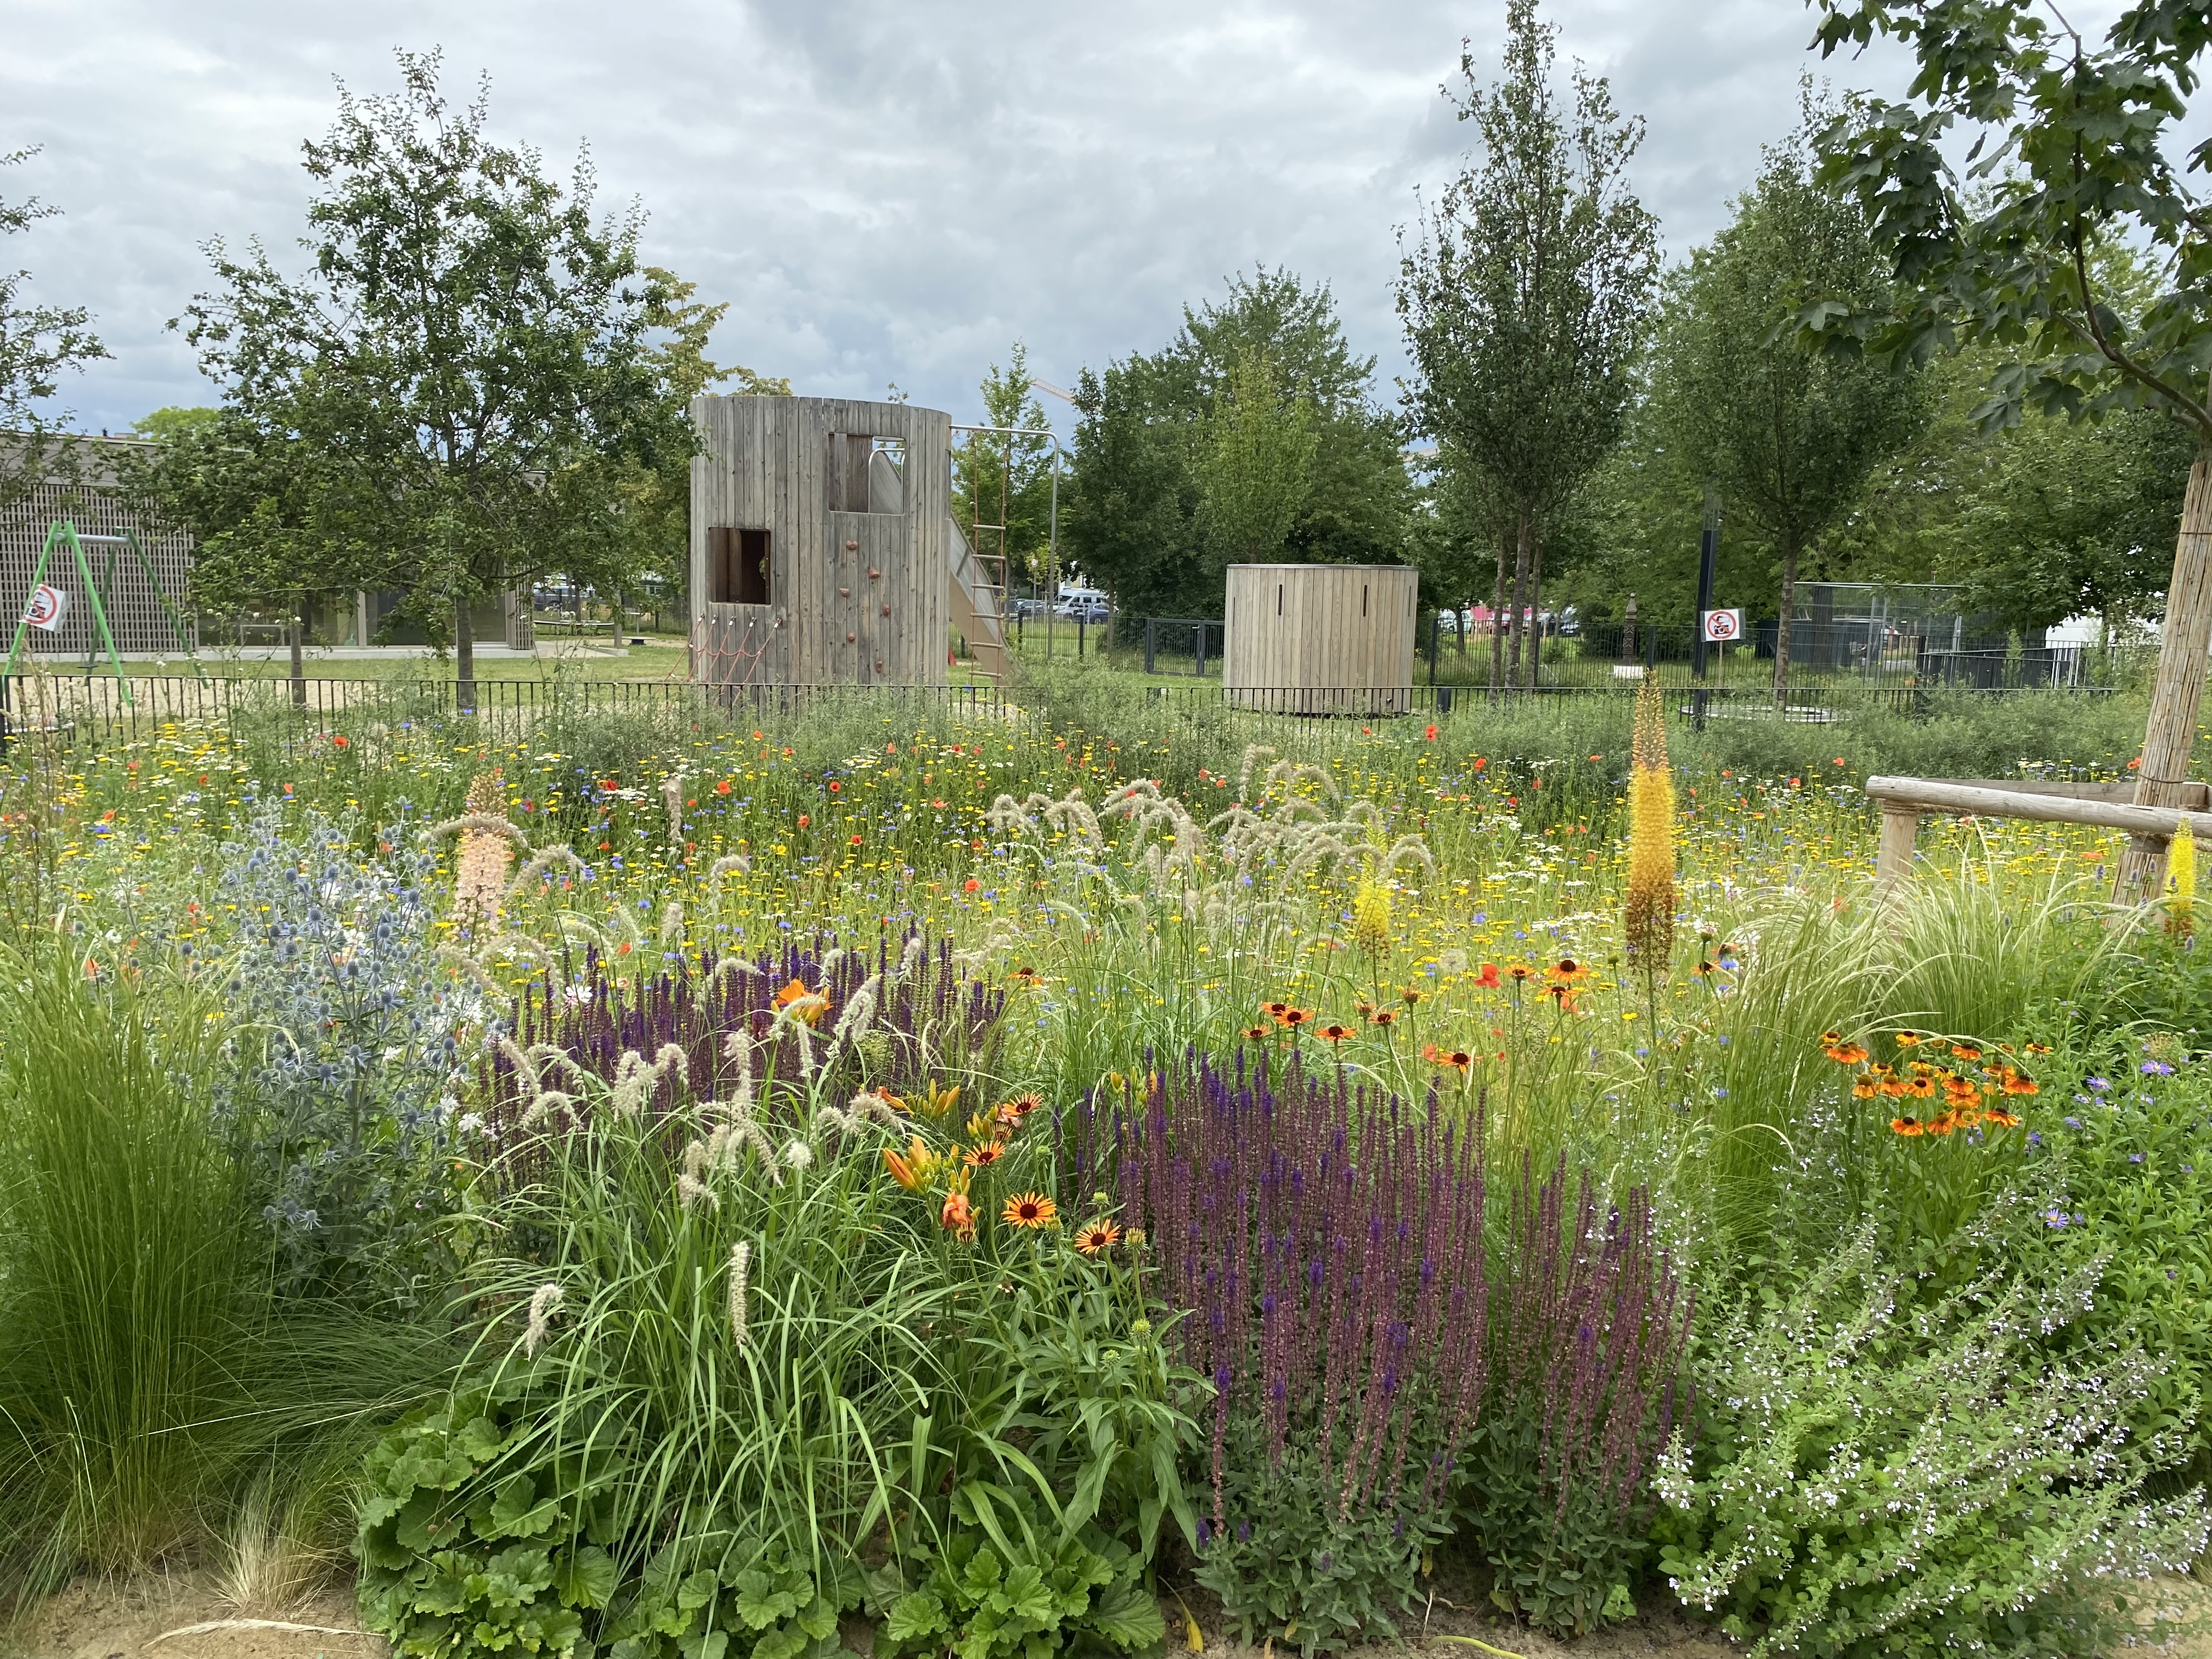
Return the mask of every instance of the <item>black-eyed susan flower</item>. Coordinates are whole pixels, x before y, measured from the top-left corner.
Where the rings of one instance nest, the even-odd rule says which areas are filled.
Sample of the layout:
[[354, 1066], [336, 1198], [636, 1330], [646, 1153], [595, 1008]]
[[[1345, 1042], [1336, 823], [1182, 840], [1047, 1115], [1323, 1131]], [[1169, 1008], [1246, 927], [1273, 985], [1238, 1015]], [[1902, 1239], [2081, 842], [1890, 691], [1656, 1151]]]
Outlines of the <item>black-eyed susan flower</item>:
[[1110, 1219], [1101, 1218], [1087, 1223], [1077, 1231], [1073, 1240], [1076, 1249], [1084, 1255], [1095, 1256], [1104, 1253], [1113, 1248], [1121, 1239], [1121, 1229]]
[[1006, 1201], [1001, 1212], [1001, 1222], [1010, 1226], [1024, 1229], [1042, 1229], [1057, 1225], [1057, 1206], [1054, 1200], [1042, 1194], [1032, 1191], [1016, 1195]]

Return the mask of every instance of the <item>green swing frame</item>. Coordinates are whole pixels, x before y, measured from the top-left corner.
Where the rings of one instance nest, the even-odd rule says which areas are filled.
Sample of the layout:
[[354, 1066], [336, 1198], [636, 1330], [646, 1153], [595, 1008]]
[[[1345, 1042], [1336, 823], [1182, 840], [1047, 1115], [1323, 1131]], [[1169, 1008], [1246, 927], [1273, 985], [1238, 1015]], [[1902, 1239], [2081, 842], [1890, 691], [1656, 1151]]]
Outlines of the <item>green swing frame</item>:
[[[113, 638], [101, 592], [112, 586], [120, 549], [127, 547], [161, 605], [180, 651], [188, 658], [201, 684], [208, 684], [207, 675], [181, 618], [161, 582], [135, 529], [127, 526], [120, 535], [80, 533], [72, 520], [63, 519], [52, 523], [30, 580], [32, 592], [40, 586], [58, 546], [65, 548], [73, 558], [116, 678], [123, 708], [133, 707], [130, 685]], [[26, 642], [29, 623], [27, 594], [26, 609], [19, 619], [0, 684], [13, 680]], [[87, 541], [102, 544], [108, 550], [101, 580], [95, 582], [85, 546]]]

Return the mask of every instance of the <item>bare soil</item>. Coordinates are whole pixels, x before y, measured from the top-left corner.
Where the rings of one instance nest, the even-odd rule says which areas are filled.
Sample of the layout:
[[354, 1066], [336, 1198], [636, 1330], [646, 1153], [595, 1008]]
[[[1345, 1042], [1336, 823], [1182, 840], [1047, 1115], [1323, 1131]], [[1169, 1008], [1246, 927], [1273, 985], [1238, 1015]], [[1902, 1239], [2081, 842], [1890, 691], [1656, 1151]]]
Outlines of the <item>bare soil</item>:
[[[196, 1577], [154, 1577], [121, 1582], [83, 1581], [29, 1612], [12, 1630], [0, 1626], [0, 1659], [389, 1659], [386, 1643], [361, 1632], [349, 1585], [337, 1583], [288, 1607], [240, 1609], [222, 1601], [210, 1584]], [[1671, 1611], [1656, 1613], [1573, 1642], [1559, 1643], [1476, 1607], [1455, 1607], [1439, 1595], [1423, 1620], [1408, 1624], [1402, 1644], [1377, 1644], [1372, 1655], [1419, 1649], [1430, 1659], [1630, 1659], [1630, 1656], [1667, 1655], [1677, 1659], [1735, 1659], [1743, 1650]], [[1206, 1598], [1188, 1597], [1204, 1633], [1203, 1659], [1255, 1659], [1255, 1650], [1220, 1632]], [[2183, 1579], [2166, 1586], [2175, 1604], [2205, 1622], [2212, 1601], [2204, 1586]], [[2212, 1659], [2212, 1638], [2200, 1635], [2157, 1649], [2139, 1649], [2179, 1659]], [[1172, 1595], [1162, 1603], [1171, 1631], [1167, 1659], [1186, 1655], [1182, 1605]], [[1261, 1650], [1267, 1659], [1294, 1659]], [[216, 1627], [179, 1634], [201, 1624]]]

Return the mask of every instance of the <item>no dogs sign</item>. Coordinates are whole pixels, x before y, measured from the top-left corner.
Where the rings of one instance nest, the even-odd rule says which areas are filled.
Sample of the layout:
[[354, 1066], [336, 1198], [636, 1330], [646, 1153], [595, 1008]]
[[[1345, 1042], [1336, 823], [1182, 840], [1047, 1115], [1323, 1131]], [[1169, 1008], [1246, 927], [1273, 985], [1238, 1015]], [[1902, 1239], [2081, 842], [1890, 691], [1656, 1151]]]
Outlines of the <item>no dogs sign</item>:
[[1707, 642], [1725, 643], [1741, 639], [1743, 613], [1740, 608], [1706, 610], [1701, 613], [1703, 637]]
[[33, 589], [27, 602], [22, 620], [30, 626], [50, 631], [59, 628], [69, 607], [69, 595], [49, 584], [41, 583]]

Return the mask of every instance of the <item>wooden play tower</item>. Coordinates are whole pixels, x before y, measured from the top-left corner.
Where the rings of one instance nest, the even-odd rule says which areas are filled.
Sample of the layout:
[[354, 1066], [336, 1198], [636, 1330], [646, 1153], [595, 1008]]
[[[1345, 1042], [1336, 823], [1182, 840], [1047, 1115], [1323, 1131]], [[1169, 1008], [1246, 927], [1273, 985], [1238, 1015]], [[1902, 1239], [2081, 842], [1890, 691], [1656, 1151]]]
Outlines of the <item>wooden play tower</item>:
[[690, 574], [693, 678], [707, 685], [945, 685], [949, 635], [958, 629], [987, 672], [995, 672], [1003, 647], [1003, 580], [989, 580], [951, 517], [951, 422], [945, 412], [902, 404], [804, 398], [700, 396], [690, 406], [706, 449], [692, 460]]

